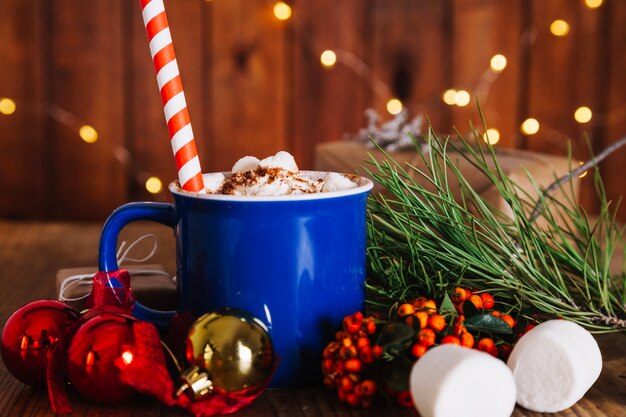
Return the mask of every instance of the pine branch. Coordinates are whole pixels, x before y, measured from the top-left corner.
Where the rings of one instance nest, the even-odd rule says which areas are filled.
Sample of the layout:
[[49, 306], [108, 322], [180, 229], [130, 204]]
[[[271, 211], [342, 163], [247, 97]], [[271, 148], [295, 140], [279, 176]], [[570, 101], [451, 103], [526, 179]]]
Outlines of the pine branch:
[[[511, 309], [522, 311], [528, 307], [543, 313], [572, 320], [596, 332], [626, 330], [626, 273], [616, 277], [610, 275], [609, 265], [613, 252], [618, 248], [625, 249], [621, 239], [623, 232], [615, 224], [615, 209], [606, 199], [600, 179], [596, 178], [602, 209], [597, 223], [592, 224], [572, 195], [561, 201], [551, 198], [552, 191], [563, 190], [564, 183], [575, 175], [575, 171], [544, 190], [531, 180], [540, 196], [538, 201], [508, 178], [499, 166], [494, 148], [484, 145], [470, 144], [459, 135], [459, 145], [453, 148], [455, 154], [465, 159], [486, 176], [510, 208], [512, 216], [499, 211], [476, 191], [448, 155], [448, 142], [429, 132], [427, 147], [415, 146], [424, 168], [398, 163], [387, 153], [383, 162], [372, 159], [370, 173], [392, 196], [372, 195], [368, 207], [368, 255], [371, 280], [367, 288], [378, 306], [384, 306], [420, 295], [439, 296], [459, 283], [505, 297]], [[590, 161], [585, 170], [597, 164], [620, 145], [616, 144]], [[449, 187], [453, 179], [461, 188], [461, 199], [455, 199]], [[540, 214], [545, 220], [546, 226], [539, 227], [533, 223]], [[423, 186], [424, 181], [430, 185], [430, 191]]]

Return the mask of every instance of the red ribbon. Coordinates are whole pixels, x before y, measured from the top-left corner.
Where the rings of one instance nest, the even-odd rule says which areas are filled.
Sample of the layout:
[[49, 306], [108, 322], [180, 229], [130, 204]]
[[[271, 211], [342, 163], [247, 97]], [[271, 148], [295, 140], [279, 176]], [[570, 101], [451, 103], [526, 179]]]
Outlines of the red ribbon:
[[133, 326], [135, 341], [134, 351], [135, 355], [133, 361], [128, 365], [120, 370], [120, 380], [140, 392], [154, 397], [164, 404], [171, 406], [175, 405], [187, 410], [197, 417], [208, 417], [233, 413], [249, 405], [264, 391], [265, 386], [250, 392], [243, 391], [236, 393], [223, 393], [215, 391], [206, 397], [199, 400], [193, 401], [185, 395], [177, 397], [173, 395], [175, 386], [167, 370], [165, 358], [157, 329], [152, 324], [145, 322], [136, 322]]
[[48, 394], [51, 407], [55, 413], [62, 414], [71, 413], [72, 409], [65, 387], [68, 349], [72, 339], [80, 327], [91, 318], [106, 313], [131, 315], [135, 299], [130, 286], [130, 274], [125, 269], [112, 272], [99, 272], [94, 275], [92, 289], [87, 301], [88, 306], [93, 307], [79, 318], [57, 343], [50, 353], [46, 371]]

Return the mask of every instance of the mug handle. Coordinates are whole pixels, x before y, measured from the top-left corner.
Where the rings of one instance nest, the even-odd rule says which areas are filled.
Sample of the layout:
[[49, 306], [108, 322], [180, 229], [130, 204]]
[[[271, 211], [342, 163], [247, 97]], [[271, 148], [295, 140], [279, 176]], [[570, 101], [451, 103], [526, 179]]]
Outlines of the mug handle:
[[[113, 272], [119, 269], [116, 256], [117, 243], [120, 231], [131, 222], [143, 220], [153, 221], [175, 229], [178, 223], [178, 219], [174, 204], [150, 202], [137, 202], [124, 204], [118, 208], [108, 217], [103, 226], [101, 233], [99, 245], [99, 270], [103, 272]], [[161, 311], [149, 308], [136, 301], [133, 310], [133, 315], [139, 320], [152, 322], [158, 327], [166, 327], [176, 311]]]

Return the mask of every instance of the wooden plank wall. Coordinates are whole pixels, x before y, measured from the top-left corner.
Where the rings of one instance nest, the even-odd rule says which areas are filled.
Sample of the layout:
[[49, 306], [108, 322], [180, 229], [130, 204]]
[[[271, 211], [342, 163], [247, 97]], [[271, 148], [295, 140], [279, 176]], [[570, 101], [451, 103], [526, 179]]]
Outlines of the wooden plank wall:
[[[385, 115], [385, 102], [392, 96], [400, 98], [413, 115], [427, 113], [437, 131], [452, 132], [453, 125], [466, 132], [470, 123], [481, 126], [474, 100], [477, 91], [488, 123], [501, 131], [501, 146], [565, 155], [570, 140], [575, 158], [585, 159], [590, 156], [583, 137], [588, 134], [595, 152], [626, 135], [626, 1], [606, 0], [600, 8], [589, 10], [582, 0], [510, 0], [399, 0], [291, 1], [294, 16], [284, 22], [274, 18], [271, 0], [165, 0], [203, 169], [207, 171], [229, 169], [235, 159], [247, 154], [266, 156], [284, 148], [295, 154], [302, 168], [313, 167], [316, 143], [337, 140], [365, 125], [364, 110], [370, 107]], [[121, 203], [136, 200], [169, 200], [167, 193], [149, 194], [142, 185], [149, 176], [159, 177], [167, 184], [176, 174], [138, 2], [123, 0], [0, 0], [0, 97], [10, 97], [18, 104], [15, 114], [0, 116], [0, 218], [102, 220]], [[626, 149], [610, 157], [601, 167], [609, 197], [618, 200], [626, 191], [622, 178]], [[447, 88], [466, 89], [473, 95], [468, 107], [449, 107], [440, 98]], [[538, 134], [526, 137], [519, 133], [519, 124], [527, 117], [536, 117], [542, 125]], [[508, 58], [508, 67], [496, 77], [488, 70], [490, 57], [499, 52]], [[581, 125], [573, 121], [573, 111], [583, 104], [595, 111], [592, 123]], [[548, 25], [557, 17], [570, 23], [570, 33], [564, 37], [551, 36]], [[78, 128], [87, 123], [98, 130], [98, 142], [89, 145], [79, 139]], [[323, 68], [318, 57], [324, 49], [338, 50], [339, 61], [333, 68]], [[592, 210], [595, 206], [590, 176], [583, 180], [583, 203]]]

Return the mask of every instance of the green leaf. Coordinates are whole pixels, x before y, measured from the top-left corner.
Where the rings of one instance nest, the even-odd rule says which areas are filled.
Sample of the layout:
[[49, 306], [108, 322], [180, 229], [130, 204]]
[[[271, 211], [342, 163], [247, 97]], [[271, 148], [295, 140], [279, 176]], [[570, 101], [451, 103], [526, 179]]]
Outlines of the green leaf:
[[476, 315], [480, 312], [479, 311], [472, 302], [471, 302], [467, 300], [463, 303], [462, 309], [463, 307], [463, 314], [464, 314], [466, 318], [471, 317]]
[[483, 331], [485, 332], [501, 334], [512, 334], [513, 330], [505, 321], [500, 318], [488, 313], [483, 314], [479, 314], [465, 319], [464, 326], [469, 330]]
[[404, 323], [389, 322], [384, 328], [380, 336], [379, 343], [385, 352], [393, 356], [397, 356], [409, 346], [415, 337], [416, 334], [413, 328]]
[[520, 316], [515, 324], [515, 325], [512, 330], [513, 330], [514, 334], [520, 334], [524, 332], [525, 331], [528, 324], [528, 320], [524, 317]]
[[456, 309], [451, 299], [448, 294], [449, 293], [446, 293], [443, 300], [442, 301], [440, 307], [440, 314], [446, 317], [449, 317], [451, 322], [456, 316]]
[[410, 373], [412, 369], [413, 362], [406, 357], [402, 355], [399, 356], [391, 363], [389, 371], [385, 379], [386, 381], [386, 385], [393, 390], [399, 392], [409, 389], [409, 383]]

